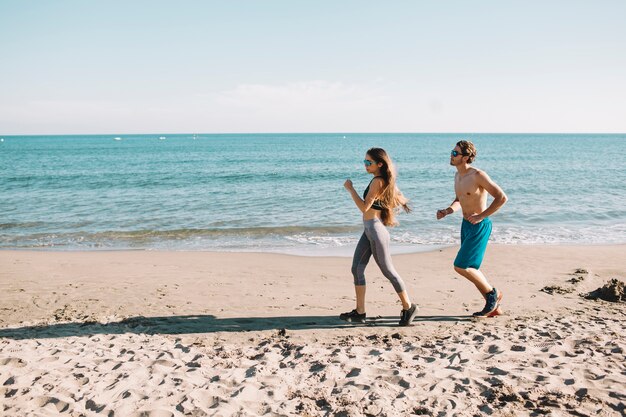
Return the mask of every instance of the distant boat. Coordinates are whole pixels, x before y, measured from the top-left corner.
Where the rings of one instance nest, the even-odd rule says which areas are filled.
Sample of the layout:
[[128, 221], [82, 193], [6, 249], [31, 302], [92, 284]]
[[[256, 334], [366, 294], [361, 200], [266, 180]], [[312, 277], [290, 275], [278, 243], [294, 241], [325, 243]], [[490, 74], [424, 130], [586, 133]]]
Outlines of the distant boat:
[[0, 138], [0, 142], [4, 142], [4, 138]]
[[119, 141], [123, 140], [122, 139], [121, 137], [115, 137], [114, 140]]
[[164, 140], [167, 138], [165, 136], [161, 136], [160, 135], [159, 140]]
[[344, 134], [343, 139], [346, 139], [346, 136]]
[[197, 135], [195, 134], [194, 134], [192, 139], [195, 140], [197, 139]]

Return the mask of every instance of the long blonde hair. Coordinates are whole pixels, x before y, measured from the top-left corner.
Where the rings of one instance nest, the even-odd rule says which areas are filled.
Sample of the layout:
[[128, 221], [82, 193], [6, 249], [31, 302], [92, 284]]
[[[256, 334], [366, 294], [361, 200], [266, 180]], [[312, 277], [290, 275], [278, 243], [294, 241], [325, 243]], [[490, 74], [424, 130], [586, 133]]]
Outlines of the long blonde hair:
[[402, 209], [407, 213], [411, 212], [411, 208], [408, 204], [408, 199], [404, 197], [400, 190], [396, 187], [396, 180], [397, 176], [394, 164], [384, 149], [380, 148], [370, 148], [366, 153], [377, 163], [382, 163], [380, 170], [380, 175], [383, 179], [385, 184], [380, 194], [376, 197], [383, 209], [381, 212], [381, 219], [384, 225], [389, 226], [394, 226], [399, 225], [394, 216]]

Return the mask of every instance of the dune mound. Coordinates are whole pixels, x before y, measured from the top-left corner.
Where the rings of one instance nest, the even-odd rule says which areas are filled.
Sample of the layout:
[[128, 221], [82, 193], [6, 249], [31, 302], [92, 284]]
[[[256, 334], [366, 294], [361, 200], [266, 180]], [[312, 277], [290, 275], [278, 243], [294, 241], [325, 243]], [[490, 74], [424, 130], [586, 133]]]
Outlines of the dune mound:
[[606, 301], [615, 302], [626, 302], [625, 283], [615, 278], [609, 281], [604, 286], [593, 291], [587, 294], [584, 298], [593, 299], [601, 299]]

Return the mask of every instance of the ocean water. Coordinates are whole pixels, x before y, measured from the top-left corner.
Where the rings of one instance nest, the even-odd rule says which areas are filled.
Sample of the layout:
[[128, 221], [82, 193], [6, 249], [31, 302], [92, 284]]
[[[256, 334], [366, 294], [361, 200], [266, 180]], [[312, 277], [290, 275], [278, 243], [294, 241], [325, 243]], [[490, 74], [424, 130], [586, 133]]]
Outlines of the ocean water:
[[218, 250], [350, 255], [362, 231], [361, 215], [342, 185], [350, 177], [360, 193], [372, 178], [364, 172], [362, 161], [366, 150], [373, 146], [384, 147], [395, 161], [399, 175], [398, 186], [411, 201], [414, 212], [399, 215], [400, 226], [391, 230], [393, 252], [420, 251], [458, 243], [461, 218], [458, 213], [436, 222], [435, 210], [446, 207], [454, 199], [453, 182], [455, 169], [449, 165], [449, 152], [460, 138], [474, 141], [479, 153], [474, 165], [485, 170], [506, 192], [510, 201], [492, 218], [494, 225], [491, 241], [508, 244], [595, 244], [626, 243], [626, 166], [622, 154], [626, 144], [626, 135], [468, 134], [345, 134], [111, 135], [57, 136], [4, 136], [0, 142], [0, 248], [71, 250], [122, 249]]

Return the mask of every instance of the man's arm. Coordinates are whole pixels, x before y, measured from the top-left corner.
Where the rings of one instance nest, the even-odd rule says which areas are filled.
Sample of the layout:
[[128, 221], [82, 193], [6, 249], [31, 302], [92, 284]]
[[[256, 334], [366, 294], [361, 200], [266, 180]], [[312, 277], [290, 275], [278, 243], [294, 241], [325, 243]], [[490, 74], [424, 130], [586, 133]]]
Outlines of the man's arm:
[[459, 209], [461, 207], [460, 204], [458, 197], [456, 197], [454, 201], [450, 204], [448, 208], [439, 210], [437, 212], [437, 220], [439, 220], [448, 215], [453, 213]]

